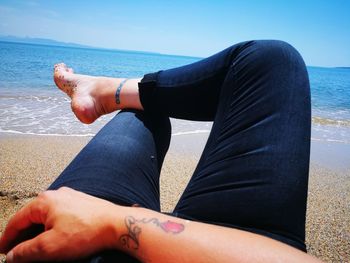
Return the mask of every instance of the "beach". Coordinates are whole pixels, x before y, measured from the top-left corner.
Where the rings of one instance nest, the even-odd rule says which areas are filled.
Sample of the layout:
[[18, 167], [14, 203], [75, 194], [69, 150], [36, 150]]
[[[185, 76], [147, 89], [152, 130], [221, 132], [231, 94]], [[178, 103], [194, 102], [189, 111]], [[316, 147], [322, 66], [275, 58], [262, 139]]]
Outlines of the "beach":
[[[0, 134], [0, 234], [10, 217], [22, 206], [29, 201], [39, 193], [47, 188], [66, 166], [87, 143], [92, 138], [90, 137], [34, 135]], [[324, 156], [330, 148], [337, 148], [340, 145], [322, 145], [318, 142], [313, 142], [310, 174], [306, 234], [306, 242], [309, 253], [327, 262], [348, 262], [350, 254], [350, 168], [346, 166], [347, 156], [343, 158], [344, 167], [337, 163], [333, 166], [328, 164], [324, 165], [323, 160]], [[175, 205], [195, 168], [208, 135], [204, 133], [172, 136], [172, 142], [164, 163], [161, 175], [161, 201], [162, 211], [171, 211]], [[339, 156], [332, 156], [327, 159], [333, 159], [339, 162]], [[343, 153], [336, 149], [335, 152]]]
[[[56, 88], [52, 79], [53, 64], [63, 61], [78, 73], [99, 76], [115, 76], [127, 78], [140, 77], [147, 73], [173, 68], [197, 62], [200, 58], [142, 52], [42, 45], [38, 44], [0, 42], [0, 56], [2, 60], [0, 67], [0, 226], [0, 234], [10, 217], [22, 206], [48, 187], [85, 145], [115, 114], [104, 115], [91, 125], [86, 125], [79, 122], [71, 111], [70, 99]], [[306, 233], [306, 240], [308, 252], [327, 262], [350, 262], [350, 85], [350, 70], [346, 68], [328, 68], [307, 66], [310, 79], [312, 113], [311, 158]], [[162, 211], [169, 212], [173, 209], [195, 168], [212, 126], [212, 122], [200, 122], [172, 119], [172, 141], [162, 169], [160, 195]]]

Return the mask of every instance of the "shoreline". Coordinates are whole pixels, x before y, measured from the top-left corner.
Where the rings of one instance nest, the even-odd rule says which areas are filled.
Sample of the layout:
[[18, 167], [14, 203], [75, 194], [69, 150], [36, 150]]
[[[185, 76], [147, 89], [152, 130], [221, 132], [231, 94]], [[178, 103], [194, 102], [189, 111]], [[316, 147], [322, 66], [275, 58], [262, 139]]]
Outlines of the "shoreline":
[[[309, 253], [327, 262], [344, 261], [350, 257], [350, 163], [349, 158], [350, 145], [339, 145], [339, 143], [326, 143], [312, 142], [308, 205], [306, 231], [306, 241]], [[0, 233], [2, 232], [8, 220], [20, 207], [46, 188], [60, 173], [66, 166], [88, 142], [92, 137], [72, 136], [42, 136], [18, 134], [0, 134]], [[171, 211], [175, 205], [193, 172], [209, 135], [205, 133], [172, 136], [172, 141], [163, 165], [160, 182], [162, 211]], [[0, 262], [4, 258], [0, 257]]]
[[[327, 117], [312, 116], [312, 129], [311, 140], [312, 142], [333, 143], [350, 144], [350, 120], [346, 119], [331, 119]], [[0, 127], [0, 136], [13, 134], [18, 135], [50, 136], [85, 137], [92, 137], [108, 122], [114, 117], [113, 113], [104, 116], [96, 123], [88, 125], [82, 124], [76, 120], [71, 111], [63, 112], [69, 115], [66, 120], [70, 120], [71, 127], [65, 127], [68, 128], [70, 133], [73, 129], [76, 133], [71, 134], [69, 133], [64, 134], [62, 133], [39, 133], [43, 130], [31, 131], [18, 131], [18, 127], [4, 129]], [[212, 122], [200, 122], [180, 120], [171, 118], [172, 126], [175, 130], [172, 135], [173, 136], [203, 133], [210, 133]], [[192, 128], [192, 130], [182, 131], [184, 123]], [[83, 130], [83, 134], [78, 133]], [[6, 122], [2, 124], [6, 126]], [[51, 115], [46, 117], [52, 117]], [[68, 133], [68, 130], [64, 131]]]
[[[311, 137], [310, 160], [310, 165], [312, 164], [320, 166], [328, 169], [335, 170], [339, 172], [350, 171], [350, 143], [339, 140], [325, 139], [320, 139]], [[191, 154], [199, 155], [198, 160], [203, 150], [211, 130], [205, 130], [201, 129], [190, 131], [172, 133], [171, 140], [171, 144], [168, 153]], [[5, 132], [0, 130], [0, 142], [5, 139], [22, 138], [81, 138], [88, 141], [92, 139], [96, 134], [44, 134], [32, 133], [10, 132]]]

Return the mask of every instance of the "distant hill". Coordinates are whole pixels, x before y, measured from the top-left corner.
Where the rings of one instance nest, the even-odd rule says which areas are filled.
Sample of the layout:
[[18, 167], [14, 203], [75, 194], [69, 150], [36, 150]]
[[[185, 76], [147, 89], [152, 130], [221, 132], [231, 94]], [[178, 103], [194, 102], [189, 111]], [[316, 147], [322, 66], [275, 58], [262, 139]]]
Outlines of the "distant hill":
[[172, 56], [176, 56], [196, 58], [201, 58], [199, 57], [187, 56], [177, 55], [167, 54], [157, 53], [159, 52], [143, 51], [131, 50], [112, 48], [107, 48], [97, 47], [79, 44], [75, 43], [67, 42], [63, 42], [55, 40], [42, 38], [22, 37], [13, 36], [7, 35], [8, 36], [0, 35], [0, 42], [11, 42], [20, 43], [35, 44], [42, 45], [57, 46], [72, 47], [81, 48], [98, 49], [115, 51], [122, 52], [130, 52], [135, 53], [152, 54], [159, 55]]
[[44, 45], [61, 46], [73, 47], [86, 48], [94, 48], [90, 46], [73, 43], [67, 42], [62, 42], [50, 39], [40, 38], [23, 37], [9, 36], [1, 36], [0, 34], [0, 41], [11, 42], [21, 43], [38, 44]]

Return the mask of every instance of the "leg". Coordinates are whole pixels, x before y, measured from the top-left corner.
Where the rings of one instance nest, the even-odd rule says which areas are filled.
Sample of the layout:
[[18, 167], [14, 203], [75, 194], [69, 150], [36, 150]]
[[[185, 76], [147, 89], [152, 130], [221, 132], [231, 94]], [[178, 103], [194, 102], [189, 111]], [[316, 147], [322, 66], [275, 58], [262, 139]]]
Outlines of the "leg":
[[122, 205], [130, 205], [137, 204], [158, 211], [160, 210], [159, 197], [159, 173], [167, 150], [170, 142], [170, 123], [168, 118], [161, 115], [155, 116], [151, 116], [139, 111], [122, 111], [113, 118], [88, 144], [77, 156], [48, 189], [57, 189], [62, 186], [67, 186], [75, 189], [110, 201]]
[[[50, 187], [51, 190], [57, 189], [62, 186], [66, 186], [109, 201], [122, 205], [131, 205], [136, 204], [153, 210], [160, 211], [159, 192], [159, 176], [164, 157], [169, 146], [171, 130], [170, 125], [169, 118], [159, 115], [155, 115], [151, 116], [142, 112], [136, 111], [122, 111], [109, 122], [89, 143], [77, 156]], [[123, 262], [135, 262], [134, 259], [117, 251], [112, 252], [107, 252], [92, 258], [87, 262], [113, 262], [117, 259]], [[108, 261], [112, 257], [114, 261]]]
[[221, 100], [220, 93], [228, 71], [232, 66], [233, 61], [238, 58], [238, 54], [250, 46], [254, 42], [250, 41], [237, 44], [218, 53], [212, 56], [189, 65], [146, 75], [139, 84], [140, 100], [144, 109], [151, 112], [161, 112], [171, 117], [176, 118], [199, 121], [205, 120], [210, 121], [214, 120], [219, 102]]
[[57, 86], [71, 97], [72, 101], [72, 108], [79, 120], [85, 123], [90, 123], [96, 120], [100, 116], [121, 109], [129, 108], [142, 110], [144, 109], [149, 112], [156, 111], [160, 111], [164, 114], [172, 117], [193, 120], [213, 120], [215, 115], [219, 99], [221, 88], [227, 72], [231, 65], [233, 60], [239, 52], [248, 46], [252, 43], [251, 41], [238, 44], [208, 58], [189, 65], [159, 72], [145, 75], [140, 84], [140, 79], [131, 79], [126, 82], [120, 94], [121, 104], [117, 105], [115, 102], [115, 96], [116, 90], [122, 80], [117, 78], [96, 77], [74, 74], [72, 69], [68, 68], [63, 64], [57, 64], [55, 67], [54, 79]]
[[[190, 65], [145, 76], [139, 85], [140, 99], [145, 112], [165, 112], [168, 116], [196, 120], [215, 120], [212, 132], [195, 173], [175, 212], [182, 216], [215, 223], [244, 228], [251, 231], [262, 233], [303, 249], [305, 213], [308, 170], [310, 126], [310, 105], [307, 75], [303, 61], [294, 49], [282, 42], [270, 41], [250, 41], [233, 46], [209, 58]], [[209, 210], [217, 215], [212, 217], [203, 211]]]
[[305, 219], [309, 161], [310, 135], [310, 96], [307, 72], [303, 61], [298, 53], [286, 43], [274, 41], [258, 41], [252, 43], [238, 54], [232, 61], [232, 65], [228, 70], [221, 91], [217, 112], [210, 136], [195, 172], [174, 211], [175, 215], [200, 221], [239, 228], [268, 236], [305, 251]]
[[[146, 190], [154, 194], [139, 197], [138, 194], [147, 192], [141, 186], [147, 184], [142, 181], [137, 185], [130, 186], [130, 175], [115, 172], [114, 165], [120, 165], [121, 161], [133, 154], [129, 151], [121, 153], [119, 149], [129, 149], [125, 146], [120, 148], [120, 137], [124, 138], [125, 132], [129, 127], [125, 126], [122, 121], [117, 121], [118, 116], [102, 130], [96, 137], [79, 155], [50, 188], [55, 189], [61, 186], [68, 186], [76, 189], [111, 201], [116, 203], [129, 205], [134, 203], [138, 203], [144, 206], [159, 211], [158, 188], [158, 174], [149, 176], [154, 180], [146, 180], [152, 182], [150, 189]], [[72, 98], [72, 109], [79, 119], [86, 123], [90, 123], [101, 115], [115, 110], [114, 99], [115, 90], [118, 85], [118, 79], [99, 78], [74, 74], [72, 70], [62, 65], [58, 65], [55, 70], [55, 83]], [[213, 118], [220, 89], [220, 85], [210, 86], [223, 81], [224, 76], [222, 72], [230, 63], [226, 56], [230, 56], [231, 50], [227, 49], [219, 54], [195, 64], [174, 70], [177, 75], [192, 69], [200, 73], [205, 67], [207, 71], [214, 70], [207, 80], [204, 73], [200, 80], [196, 75], [192, 85], [187, 85], [186, 90], [182, 88], [175, 93], [182, 94], [186, 99], [181, 102], [188, 112], [188, 119], [202, 118], [207, 119]], [[131, 104], [124, 107], [138, 108], [137, 103], [138, 99], [133, 99], [133, 85], [125, 87], [128, 92], [121, 94], [122, 100]], [[192, 105], [195, 94], [196, 98], [203, 102], [210, 101], [213, 105], [209, 107], [202, 113], [196, 105]], [[159, 128], [165, 129], [170, 124], [155, 120]], [[166, 92], [162, 95], [166, 99], [170, 99], [174, 94], [172, 89], [170, 93]], [[142, 170], [139, 169], [140, 175], [133, 173], [132, 179], [143, 178]], [[147, 158], [146, 165], [142, 162], [135, 167], [147, 169]], [[122, 126], [124, 135], [118, 136], [118, 131]], [[167, 71], [163, 71], [164, 79], [168, 78]], [[151, 112], [152, 116], [160, 114], [149, 110], [145, 112]], [[207, 100], [213, 96], [213, 90], [216, 95], [214, 100]], [[155, 135], [154, 138], [162, 138], [162, 136]], [[146, 94], [148, 90], [141, 88]], [[140, 186], [135, 192], [134, 187]], [[175, 116], [176, 112], [169, 114]], [[162, 162], [164, 155], [158, 163]], [[217, 67], [211, 67], [214, 63]], [[178, 105], [172, 104], [179, 109]], [[128, 166], [123, 168], [129, 168], [133, 165]], [[102, 258], [97, 256], [96, 260]], [[191, 73], [186, 75], [191, 77]], [[110, 160], [109, 164], [105, 161]]]
[[[197, 120], [206, 119], [210, 120], [214, 118], [218, 103], [222, 84], [225, 78], [227, 70], [231, 67], [232, 61], [240, 51], [250, 46], [252, 42], [246, 42], [234, 46], [206, 59], [186, 66], [160, 72], [156, 74], [149, 74], [144, 77], [139, 85], [140, 92], [138, 102], [142, 101], [140, 108], [145, 107], [145, 115], [152, 116], [153, 125], [161, 129], [166, 129], [169, 124], [164, 125], [164, 121], [160, 121], [154, 116], [165, 115]], [[74, 74], [72, 69], [68, 68], [63, 64], [57, 64], [55, 68], [54, 79], [58, 87], [67, 93], [72, 99], [72, 107], [78, 118], [85, 122], [92, 121], [101, 115], [115, 110], [115, 92], [119, 79], [86, 76]], [[106, 158], [110, 158], [109, 153], [121, 149], [128, 149], [123, 145], [119, 145], [121, 140], [118, 136], [124, 138], [129, 132], [130, 127], [124, 125], [123, 121], [118, 121], [119, 114], [111, 123], [107, 125], [62, 174], [51, 188], [56, 188], [67, 183], [67, 179], [72, 184], [80, 184], [81, 180], [90, 181], [86, 179], [70, 176], [75, 172], [83, 169], [87, 170], [85, 177], [90, 177], [90, 170], [99, 169], [107, 162], [105, 158], [95, 158], [96, 153], [102, 148], [103, 152], [107, 139], [109, 146], [105, 154]], [[138, 80], [134, 79], [127, 82], [131, 85], [124, 88], [129, 92], [121, 93], [121, 100], [127, 103], [123, 107], [138, 108], [130, 104], [130, 100], [136, 104], [137, 99], [129, 95], [136, 91], [132, 85]], [[123, 153], [116, 152], [115, 157], [122, 158], [121, 155], [130, 156], [130, 150]], [[162, 108], [156, 112], [152, 111], [158, 106]], [[159, 135], [155, 134], [154, 140], [158, 139]], [[85, 186], [92, 185], [88, 181]], [[136, 132], [137, 137], [143, 137]], [[113, 168], [114, 163], [109, 166]]]

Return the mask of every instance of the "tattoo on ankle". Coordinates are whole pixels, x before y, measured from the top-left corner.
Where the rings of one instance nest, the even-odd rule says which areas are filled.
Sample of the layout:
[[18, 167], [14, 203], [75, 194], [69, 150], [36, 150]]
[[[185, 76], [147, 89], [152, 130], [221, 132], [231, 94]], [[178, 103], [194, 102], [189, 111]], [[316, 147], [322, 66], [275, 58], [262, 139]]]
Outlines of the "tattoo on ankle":
[[151, 223], [161, 228], [164, 232], [168, 233], [175, 234], [181, 233], [184, 229], [184, 225], [179, 223], [174, 222], [169, 220], [161, 222], [156, 218], [149, 218], [151, 219], [144, 218], [138, 220], [131, 216], [127, 216], [125, 219], [125, 223], [128, 233], [123, 235], [119, 239], [122, 245], [127, 247], [128, 249], [132, 249], [136, 250], [140, 247], [139, 238], [140, 234], [142, 230], [140, 224], [147, 224]]

